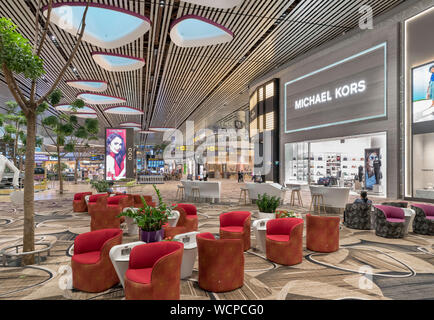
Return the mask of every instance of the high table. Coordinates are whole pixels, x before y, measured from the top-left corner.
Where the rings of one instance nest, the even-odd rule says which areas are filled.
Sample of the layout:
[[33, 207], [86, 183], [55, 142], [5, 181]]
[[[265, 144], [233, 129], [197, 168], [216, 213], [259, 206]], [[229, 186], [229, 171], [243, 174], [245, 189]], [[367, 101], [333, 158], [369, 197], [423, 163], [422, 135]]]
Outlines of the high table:
[[120, 281], [124, 288], [124, 277], [129, 265], [130, 253], [132, 248], [138, 245], [145, 244], [145, 242], [139, 241], [136, 242], [128, 243], [115, 246], [112, 247], [109, 254], [111, 260]]
[[324, 205], [327, 207], [342, 209], [345, 209], [349, 197], [350, 189], [351, 188], [339, 187], [312, 186], [311, 184], [310, 188], [311, 194], [322, 195], [324, 200]]

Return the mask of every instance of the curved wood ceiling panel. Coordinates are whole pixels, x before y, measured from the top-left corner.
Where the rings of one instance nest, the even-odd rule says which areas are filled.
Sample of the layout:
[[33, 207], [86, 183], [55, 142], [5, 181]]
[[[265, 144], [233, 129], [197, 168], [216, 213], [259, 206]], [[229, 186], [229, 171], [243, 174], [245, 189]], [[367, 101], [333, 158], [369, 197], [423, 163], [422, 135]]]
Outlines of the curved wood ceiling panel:
[[[228, 9], [211, 8], [177, 0], [165, 0], [164, 5], [160, 5], [160, 0], [90, 0], [95, 3], [119, 7], [150, 18], [152, 22], [151, 30], [130, 44], [111, 50], [102, 49], [86, 42], [82, 42], [73, 65], [78, 71], [68, 70], [63, 80], [102, 80], [110, 83], [104, 94], [126, 98], [128, 106], [144, 111], [143, 115], [125, 115], [104, 113], [105, 105], [94, 106], [102, 127], [117, 126], [123, 122], [139, 122], [143, 130], [153, 127], [183, 127], [186, 120], [193, 120], [198, 124], [211, 126], [234, 111], [245, 107], [248, 102], [247, 85], [255, 79], [317, 46], [335, 38], [357, 26], [359, 17], [358, 8], [367, 1], [332, 0], [328, 1], [310, 0], [244, 0], [241, 5]], [[191, 14], [212, 20], [234, 31], [235, 37], [231, 42], [212, 46], [193, 48], [180, 48], [172, 43], [169, 34], [171, 23], [180, 17]], [[42, 55], [47, 73], [44, 80], [38, 82], [38, 95], [44, 93], [68, 57], [76, 40], [74, 36], [51, 24], [48, 33], [57, 40], [47, 41]], [[10, 18], [19, 26], [19, 31], [33, 42], [34, 18], [38, 0], [0, 1], [0, 14]], [[99, 51], [142, 58], [145, 62], [144, 67], [136, 71], [122, 72], [108, 72], [97, 65], [90, 54]], [[405, 0], [369, 0], [376, 17], [398, 5]], [[60, 103], [71, 103], [81, 91], [68, 85], [63, 81], [59, 86], [66, 95]], [[162, 133], [140, 136], [138, 142], [148, 144], [162, 139]], [[28, 80], [18, 77], [20, 86], [27, 91], [30, 85]], [[42, 5], [47, 5], [49, 0], [42, 0]], [[60, 112], [52, 108], [53, 115]], [[42, 16], [39, 23], [46, 21]], [[72, 0], [77, 3], [83, 0]], [[2, 74], [0, 80], [5, 81]]]

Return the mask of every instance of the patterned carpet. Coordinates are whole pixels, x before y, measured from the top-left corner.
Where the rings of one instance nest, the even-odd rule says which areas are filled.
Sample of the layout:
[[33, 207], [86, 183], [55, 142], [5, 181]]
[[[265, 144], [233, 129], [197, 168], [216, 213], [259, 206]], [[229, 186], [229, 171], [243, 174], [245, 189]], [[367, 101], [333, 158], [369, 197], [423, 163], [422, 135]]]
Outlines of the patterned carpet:
[[[422, 236], [410, 233], [403, 239], [388, 239], [377, 237], [373, 231], [352, 230], [342, 226], [340, 233], [340, 250], [331, 254], [319, 254], [304, 249], [304, 258], [301, 264], [289, 268], [267, 261], [264, 254], [256, 249], [256, 242], [252, 231], [252, 249], [245, 253], [245, 273], [244, 286], [237, 290], [225, 293], [211, 293], [200, 289], [197, 282], [197, 261], [192, 277], [181, 281], [181, 300], [223, 299], [240, 300], [273, 299], [281, 300], [290, 299], [367, 299], [371, 300], [408, 299], [434, 299], [434, 236]], [[63, 198], [55, 200], [42, 200], [36, 202], [35, 231], [37, 241], [50, 241], [53, 245], [49, 255], [41, 254], [41, 263], [26, 267], [20, 267], [20, 261], [9, 261], [6, 267], [0, 265], [0, 299], [124, 299], [123, 287], [118, 285], [102, 293], [90, 294], [74, 290], [63, 289], [64, 278], [70, 276], [69, 271], [71, 251], [74, 238], [81, 233], [89, 231], [90, 219], [88, 213], [72, 213], [71, 194], [67, 194]], [[23, 229], [23, 209], [14, 209], [10, 203], [0, 202], [0, 249], [20, 243]], [[245, 210], [253, 212], [252, 221], [257, 218], [257, 207], [253, 205], [239, 205], [236, 201], [224, 204], [197, 204], [199, 216], [199, 231], [206, 231], [218, 235], [219, 229], [219, 213], [237, 210]], [[137, 237], [124, 236], [124, 243], [138, 241]], [[372, 270], [372, 283], [365, 275], [367, 268]], [[307, 208], [294, 208], [305, 217]]]

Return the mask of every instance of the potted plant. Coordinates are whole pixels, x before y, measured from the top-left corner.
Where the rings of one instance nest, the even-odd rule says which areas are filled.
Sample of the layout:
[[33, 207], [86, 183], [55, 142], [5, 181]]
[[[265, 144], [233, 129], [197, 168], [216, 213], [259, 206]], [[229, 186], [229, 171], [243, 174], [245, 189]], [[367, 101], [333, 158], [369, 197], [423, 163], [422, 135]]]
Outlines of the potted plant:
[[269, 195], [265, 193], [264, 195], [258, 195], [258, 199], [256, 203], [259, 209], [259, 218], [262, 219], [274, 219], [276, 210], [280, 204], [281, 200], [280, 196], [279, 199], [275, 196], [270, 197]]
[[163, 225], [168, 222], [168, 219], [172, 211], [175, 206], [167, 206], [162, 199], [159, 189], [154, 184], [153, 187], [156, 192], [159, 202], [158, 207], [150, 207], [142, 196], [141, 199], [143, 206], [142, 208], [129, 208], [119, 215], [118, 217], [124, 216], [133, 219], [134, 221], [140, 229], [140, 236], [141, 240], [147, 243], [160, 241], [164, 239], [164, 232]]
[[289, 212], [285, 210], [276, 210], [275, 214], [276, 216], [276, 218], [300, 218], [300, 216], [296, 213], [293, 211], [289, 211]]
[[103, 181], [90, 181], [91, 186], [92, 188], [97, 190], [98, 193], [107, 193], [110, 191], [111, 187], [113, 184], [113, 182], [109, 181], [101, 180]]

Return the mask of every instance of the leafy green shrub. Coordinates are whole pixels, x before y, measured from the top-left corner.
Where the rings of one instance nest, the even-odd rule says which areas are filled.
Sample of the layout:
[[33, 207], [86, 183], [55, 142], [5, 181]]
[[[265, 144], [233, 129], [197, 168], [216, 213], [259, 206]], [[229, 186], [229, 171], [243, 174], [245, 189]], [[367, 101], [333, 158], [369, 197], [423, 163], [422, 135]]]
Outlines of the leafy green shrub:
[[297, 216], [295, 212], [293, 211], [282, 211], [278, 210], [280, 211], [276, 211], [276, 218], [297, 218]]
[[109, 181], [101, 180], [103, 181], [90, 181], [91, 187], [97, 190], [97, 192], [101, 192], [100, 193], [104, 192], [108, 192], [108, 191], [113, 184], [113, 182]]
[[274, 196], [271, 197], [265, 193], [264, 195], [258, 195], [258, 199], [256, 202], [260, 212], [267, 213], [275, 213], [276, 209], [279, 207], [281, 200], [280, 196], [279, 198], [278, 198]]
[[145, 231], [149, 232], [161, 230], [163, 225], [168, 222], [168, 219], [172, 211], [175, 206], [168, 207], [164, 202], [161, 196], [159, 189], [154, 184], [153, 186], [154, 190], [156, 191], [159, 202], [158, 206], [154, 208], [147, 204], [143, 197], [141, 197], [143, 207], [138, 209], [134, 209], [128, 208], [125, 212], [121, 213], [118, 217], [122, 217], [123, 216], [133, 218], [138, 227]]

